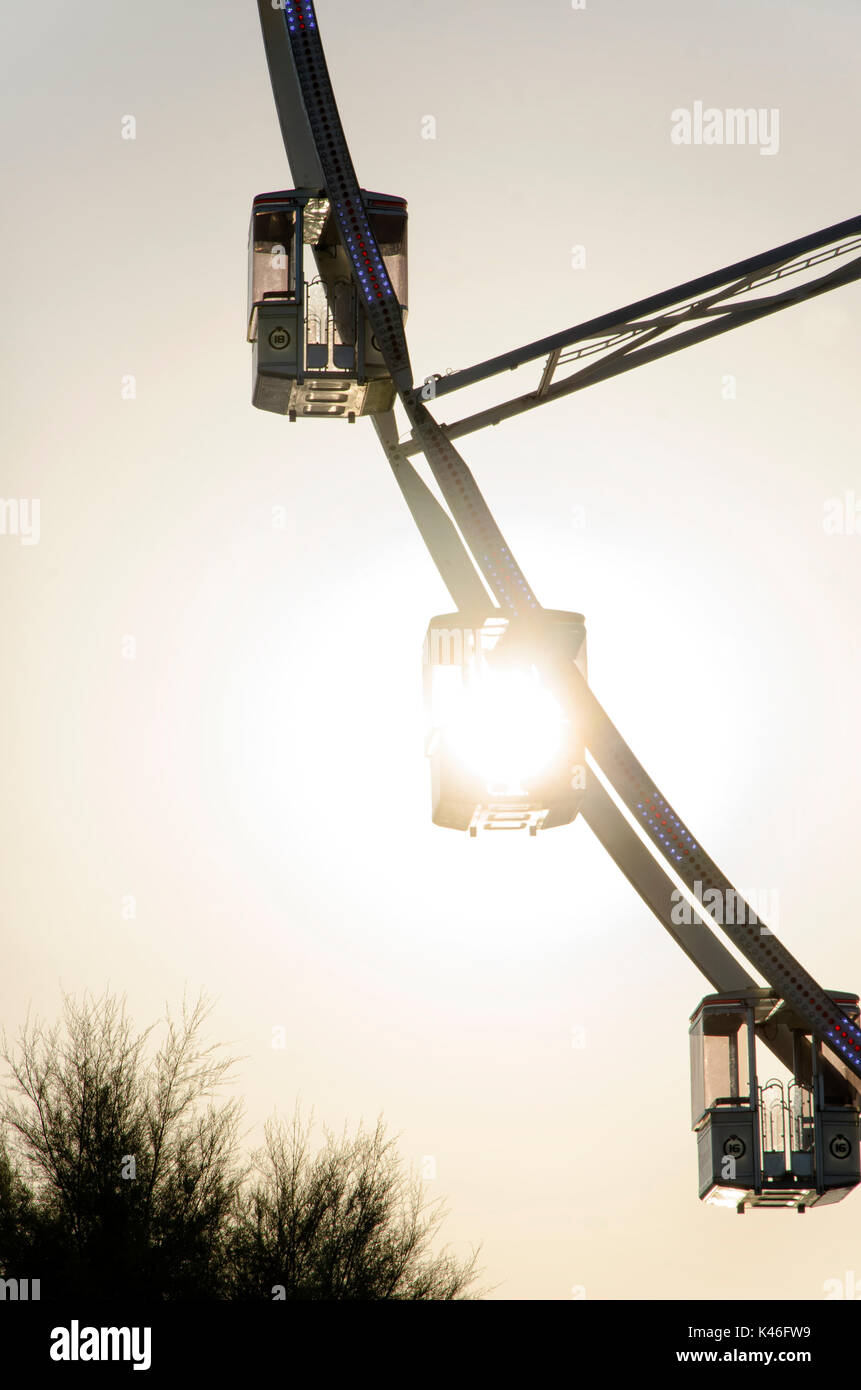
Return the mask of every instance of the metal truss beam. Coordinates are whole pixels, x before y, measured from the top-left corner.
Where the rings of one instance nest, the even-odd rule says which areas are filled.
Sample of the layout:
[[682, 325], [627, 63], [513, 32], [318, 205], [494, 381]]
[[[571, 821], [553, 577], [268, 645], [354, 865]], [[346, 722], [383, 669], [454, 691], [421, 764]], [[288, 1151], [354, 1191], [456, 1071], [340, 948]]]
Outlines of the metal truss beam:
[[[458, 372], [428, 379], [423, 392], [430, 401], [547, 355], [537, 389], [442, 426], [449, 439], [459, 438], [620, 374], [861, 278], [861, 217], [856, 217], [749, 259]], [[797, 276], [809, 278], [771, 293], [757, 293]], [[418, 452], [421, 446], [414, 439], [400, 444], [406, 456]]]

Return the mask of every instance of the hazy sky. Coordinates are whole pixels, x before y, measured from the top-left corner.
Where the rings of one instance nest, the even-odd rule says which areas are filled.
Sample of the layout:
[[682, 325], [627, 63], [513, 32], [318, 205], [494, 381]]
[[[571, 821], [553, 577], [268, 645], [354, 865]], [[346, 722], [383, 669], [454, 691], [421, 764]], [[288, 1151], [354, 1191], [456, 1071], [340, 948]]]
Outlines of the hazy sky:
[[[688, 1016], [709, 987], [647, 912], [583, 823], [524, 839], [470, 838], [432, 826], [422, 727], [420, 647], [428, 617], [451, 607], [367, 423], [287, 422], [250, 407], [251, 352], [244, 339], [247, 222], [253, 195], [290, 184], [253, 0], [8, 6], [2, 17], [4, 152], [2, 497], [40, 500], [39, 544], [0, 535], [4, 651], [0, 1018], [13, 1032], [29, 1008], [55, 1018], [63, 990], [123, 990], [140, 1025], [199, 987], [218, 998], [211, 1029], [247, 1057], [240, 1070], [251, 1144], [274, 1107], [290, 1114], [297, 1096], [334, 1129], [383, 1113], [408, 1162], [433, 1159], [455, 1249], [482, 1241], [485, 1279], [501, 1298], [759, 1297], [822, 1298], [824, 1281], [861, 1267], [861, 1196], [804, 1217], [709, 1210], [697, 1202], [696, 1141], [689, 1129]], [[643, 762], [717, 861], [738, 884], [779, 891], [781, 938], [826, 988], [861, 988], [857, 907], [861, 534], [825, 534], [825, 502], [861, 488], [857, 416], [861, 290], [854, 285], [474, 437], [463, 448], [541, 602], [586, 613], [592, 686]], [[417, 376], [459, 367], [857, 213], [857, 69], [861, 16], [847, 0], [690, 0], [488, 3], [319, 0], [320, 30], [361, 183], [410, 201], [410, 347]], [[673, 145], [670, 112], [694, 104], [779, 110], [779, 149]], [[439, 403], [443, 421], [492, 396], [499, 385]]]

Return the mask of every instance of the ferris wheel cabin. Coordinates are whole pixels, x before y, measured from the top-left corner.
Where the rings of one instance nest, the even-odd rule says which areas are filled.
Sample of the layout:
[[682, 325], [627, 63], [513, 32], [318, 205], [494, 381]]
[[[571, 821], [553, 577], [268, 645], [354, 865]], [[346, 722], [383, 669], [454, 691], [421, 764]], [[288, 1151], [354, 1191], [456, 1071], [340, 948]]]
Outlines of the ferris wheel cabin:
[[[859, 1098], [856, 1078], [840, 1058], [837, 1038], [834, 1049], [814, 1038], [789, 1005], [764, 988], [744, 995], [708, 995], [693, 1014], [690, 1027], [692, 1120], [698, 1143], [700, 1199], [744, 1213], [745, 1206], [804, 1209], [841, 1200], [861, 1182], [859, 1150]], [[791, 1040], [791, 1057], [787, 1048], [787, 1076], [760, 1081], [757, 1069], [757, 1038], [776, 1038], [778, 1030]], [[831, 997], [849, 1019], [858, 1023], [858, 996], [832, 992]]]
[[[288, 417], [292, 422], [301, 417], [349, 419], [386, 411], [394, 404], [395, 388], [361, 302], [328, 198], [314, 190], [300, 189], [258, 195], [253, 202], [249, 239], [248, 341], [253, 345], [253, 406]], [[407, 311], [407, 206], [404, 199], [363, 191], [364, 204], [390, 280], [405, 319]]]
[[538, 662], [554, 650], [566, 662], [574, 662], [586, 678], [586, 633], [583, 614], [544, 609], [542, 630], [534, 632], [528, 620], [512, 620], [499, 609], [437, 615], [430, 622], [423, 646], [423, 673], [427, 735], [426, 749], [431, 768], [433, 823], [477, 835], [478, 830], [527, 830], [534, 836], [539, 830], [572, 823], [582, 806], [586, 787], [585, 747], [579, 721], [566, 689], [550, 688], [538, 674]]

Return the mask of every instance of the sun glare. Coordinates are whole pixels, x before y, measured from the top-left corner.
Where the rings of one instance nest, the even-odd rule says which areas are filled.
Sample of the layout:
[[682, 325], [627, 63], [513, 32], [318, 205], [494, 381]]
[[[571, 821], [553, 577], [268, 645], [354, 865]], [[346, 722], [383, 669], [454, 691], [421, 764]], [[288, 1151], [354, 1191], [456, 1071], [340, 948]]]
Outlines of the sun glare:
[[510, 670], [500, 671], [485, 670], [478, 679], [463, 688], [459, 699], [452, 703], [445, 723], [450, 748], [463, 764], [480, 777], [490, 790], [510, 795], [525, 791], [524, 783], [544, 771], [557, 755], [561, 746], [564, 720], [560, 705], [541, 683], [535, 671]]

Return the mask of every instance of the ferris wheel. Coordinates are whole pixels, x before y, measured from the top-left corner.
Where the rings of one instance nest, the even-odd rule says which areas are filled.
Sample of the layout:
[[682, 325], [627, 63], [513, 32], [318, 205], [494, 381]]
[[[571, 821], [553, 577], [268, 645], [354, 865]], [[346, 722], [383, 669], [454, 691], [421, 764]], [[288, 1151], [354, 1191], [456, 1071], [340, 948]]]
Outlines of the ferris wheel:
[[[582, 817], [647, 905], [716, 991], [700, 1002], [691, 1020], [692, 1124], [697, 1134], [700, 1198], [744, 1212], [746, 1206], [806, 1208], [843, 1199], [861, 1180], [861, 1022], [857, 995], [824, 990], [782, 944], [702, 847], [612, 723], [588, 685], [584, 615], [542, 607], [504, 537], [454, 440], [861, 278], [861, 217], [855, 217], [454, 373], [413, 381], [405, 329], [408, 305], [406, 200], [360, 187], [335, 101], [312, 0], [257, 0], [268, 66], [294, 188], [259, 195], [253, 202], [249, 240], [248, 338], [253, 347], [253, 405], [291, 420], [370, 418], [401, 492], [454, 603], [453, 612], [431, 618], [424, 642], [424, 663], [434, 823], [469, 833], [542, 832]], [[461, 388], [530, 363], [542, 364], [535, 390], [441, 426], [430, 407]], [[763, 1048], [779, 1059], [792, 1080], [758, 1080]], [[442, 498], [440, 502], [409, 460], [423, 453]], [[401, 439], [393, 409], [398, 400], [407, 418], [409, 435]], [[755, 978], [726, 947], [715, 926], [758, 974]]]

